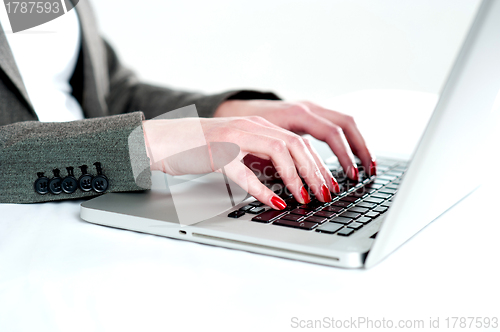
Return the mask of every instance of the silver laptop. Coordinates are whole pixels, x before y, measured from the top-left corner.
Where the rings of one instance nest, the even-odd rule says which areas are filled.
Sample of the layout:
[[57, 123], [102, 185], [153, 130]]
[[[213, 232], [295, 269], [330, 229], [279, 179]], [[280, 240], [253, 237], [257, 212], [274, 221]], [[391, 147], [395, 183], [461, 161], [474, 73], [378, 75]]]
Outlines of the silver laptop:
[[329, 163], [331, 170], [341, 182], [343, 192], [328, 203], [324, 204], [316, 200], [304, 206], [299, 204], [278, 184], [268, 184], [288, 202], [287, 210], [275, 211], [255, 200], [219, 173], [193, 176], [175, 177], [153, 172], [153, 189], [135, 193], [109, 193], [81, 204], [81, 218], [92, 223], [179, 239], [326, 265], [348, 268], [370, 267], [378, 263], [428, 224], [477, 188], [486, 175], [482, 146], [493, 111], [499, 108], [500, 96], [500, 1], [484, 0], [481, 5], [442, 91], [439, 101], [411, 160], [401, 160], [378, 158], [379, 165], [377, 177], [362, 176], [359, 182], [347, 181], [338, 164]]

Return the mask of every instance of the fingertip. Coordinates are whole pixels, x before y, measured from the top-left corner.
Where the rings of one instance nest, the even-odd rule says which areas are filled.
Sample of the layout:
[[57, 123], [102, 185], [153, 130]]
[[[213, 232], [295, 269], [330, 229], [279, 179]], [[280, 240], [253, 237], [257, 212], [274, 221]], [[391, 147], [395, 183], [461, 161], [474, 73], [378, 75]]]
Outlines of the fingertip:
[[339, 194], [340, 192], [340, 187], [338, 183], [335, 179], [335, 178], [332, 177], [332, 183], [333, 191], [335, 194]]
[[331, 196], [330, 191], [324, 183], [321, 187], [321, 191], [323, 200], [325, 202], [330, 202], [332, 201], [332, 197]]
[[302, 186], [301, 191], [301, 195], [303, 202], [303, 204], [307, 204], [310, 203], [311, 199], [309, 195], [309, 194], [304, 186]]
[[287, 206], [287, 205], [283, 199], [282, 199], [278, 196], [274, 196], [270, 199], [271, 205], [272, 207], [278, 210], [282, 210], [286, 208]]
[[359, 171], [356, 164], [353, 164], [349, 172], [349, 177], [353, 180], [358, 181], [359, 177]]
[[377, 169], [376, 171], [377, 164], [375, 159], [372, 159], [370, 165], [370, 176], [376, 176], [377, 174]]

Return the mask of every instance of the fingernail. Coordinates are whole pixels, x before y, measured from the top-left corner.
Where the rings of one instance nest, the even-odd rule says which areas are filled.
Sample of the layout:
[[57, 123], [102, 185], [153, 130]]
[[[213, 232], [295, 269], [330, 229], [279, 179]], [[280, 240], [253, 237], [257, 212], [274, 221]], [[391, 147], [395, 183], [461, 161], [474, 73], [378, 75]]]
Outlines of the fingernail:
[[351, 174], [353, 180], [358, 180], [359, 178], [359, 171], [356, 165], [353, 165], [352, 169]]
[[330, 202], [332, 200], [331, 195], [329, 190], [325, 184], [323, 184], [321, 188], [322, 193], [324, 201], [326, 202]]
[[372, 160], [370, 166], [370, 175], [375, 175], [377, 174], [376, 169], [377, 164], [375, 160]]
[[287, 205], [286, 204], [284, 201], [284, 200], [277, 196], [273, 196], [271, 199], [271, 204], [278, 209], [281, 210], [285, 209]]
[[332, 184], [334, 189], [334, 193], [338, 194], [339, 192], [340, 194], [340, 188], [338, 183], [332, 176]]
[[310, 203], [311, 200], [309, 195], [305, 187], [303, 186], [301, 189], [301, 195], [304, 202], [304, 204], [306, 204]]

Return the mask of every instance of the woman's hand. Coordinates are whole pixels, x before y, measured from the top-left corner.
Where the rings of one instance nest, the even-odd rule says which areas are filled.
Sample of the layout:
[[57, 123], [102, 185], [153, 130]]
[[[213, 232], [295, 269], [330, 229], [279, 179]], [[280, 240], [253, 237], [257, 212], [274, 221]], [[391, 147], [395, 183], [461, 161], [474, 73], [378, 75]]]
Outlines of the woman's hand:
[[[357, 180], [359, 172], [353, 154], [359, 157], [367, 174], [376, 175], [376, 161], [374, 157], [369, 151], [362, 136], [357, 127], [353, 117], [334, 111], [323, 108], [310, 102], [288, 102], [268, 100], [230, 100], [221, 104], [215, 113], [214, 117], [239, 116], [260, 116], [275, 125], [300, 135], [309, 134], [318, 139], [327, 143], [337, 157], [345, 172], [350, 179]], [[322, 161], [314, 154], [315, 161], [319, 165]], [[323, 169], [323, 176], [327, 176]]]
[[[246, 155], [250, 154], [266, 160], [271, 160], [279, 175], [288, 189], [299, 203], [307, 203], [311, 200], [299, 176], [303, 178], [318, 200], [325, 202], [331, 201], [330, 191], [339, 192], [339, 187], [336, 181], [307, 141], [298, 135], [280, 127], [259, 116], [245, 117], [213, 118], [191, 118], [164, 120], [151, 120], [143, 121], [143, 126], [149, 159], [155, 162], [151, 166], [152, 170], [159, 170], [172, 175], [177, 175], [208, 172], [214, 170], [213, 163], [197, 160], [185, 160], [179, 163], [177, 158], [168, 158], [179, 153], [213, 142], [228, 142], [237, 144], [240, 148], [240, 155], [223, 168], [226, 175], [258, 200], [277, 209], [283, 209], [287, 206], [284, 201], [272, 191], [263, 185], [251, 170], [244, 165], [241, 161]], [[200, 126], [204, 135], [198, 134]]]

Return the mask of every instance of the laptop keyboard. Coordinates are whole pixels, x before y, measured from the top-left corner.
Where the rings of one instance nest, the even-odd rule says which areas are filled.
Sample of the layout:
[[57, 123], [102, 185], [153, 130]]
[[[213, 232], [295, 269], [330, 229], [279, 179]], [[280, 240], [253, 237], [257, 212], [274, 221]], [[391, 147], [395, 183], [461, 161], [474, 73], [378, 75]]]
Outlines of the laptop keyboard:
[[228, 217], [239, 218], [247, 213], [256, 215], [250, 220], [257, 222], [270, 224], [281, 227], [289, 227], [307, 231], [312, 231], [346, 237], [353, 234], [386, 212], [390, 206], [406, 170], [406, 163], [383, 159], [377, 161], [377, 176], [369, 177], [361, 170], [359, 181], [353, 181], [347, 178], [339, 165], [328, 165], [332, 173], [339, 183], [341, 191], [338, 195], [332, 195], [332, 202], [322, 203], [311, 194], [311, 202], [307, 204], [298, 203], [286, 189], [275, 192], [286, 201], [287, 207], [281, 211], [270, 209], [258, 200], [229, 213]]

